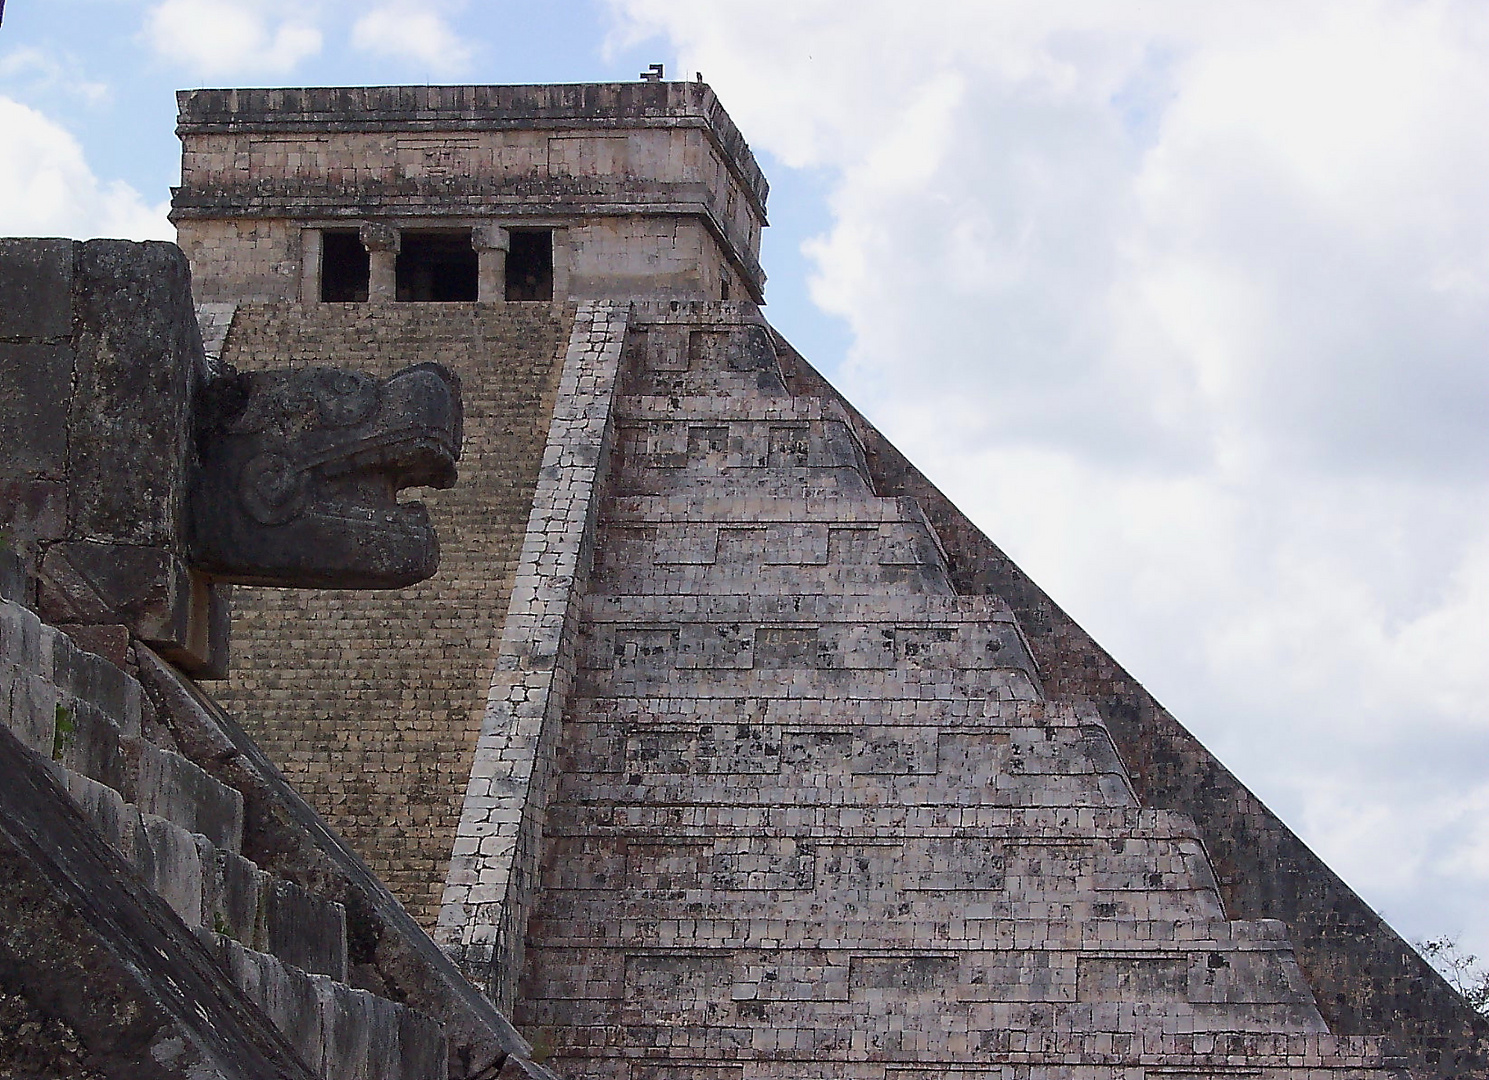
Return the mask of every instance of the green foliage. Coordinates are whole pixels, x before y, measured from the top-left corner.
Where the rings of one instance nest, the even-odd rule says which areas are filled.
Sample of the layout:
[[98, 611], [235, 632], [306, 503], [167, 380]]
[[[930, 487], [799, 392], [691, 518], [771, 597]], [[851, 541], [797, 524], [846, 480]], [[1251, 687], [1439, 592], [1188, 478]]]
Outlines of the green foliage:
[[52, 756], [54, 760], [59, 760], [75, 744], [77, 732], [77, 723], [72, 709], [66, 705], [58, 703], [55, 710], [54, 733]]
[[547, 1028], [537, 1028], [528, 1033], [528, 1040], [532, 1048], [529, 1060], [537, 1064], [543, 1064], [553, 1053], [556, 1048], [553, 1033]]
[[1451, 937], [1445, 935], [1415, 943], [1416, 949], [1465, 999], [1473, 1008], [1489, 1016], [1489, 971], [1475, 955], [1464, 952]]

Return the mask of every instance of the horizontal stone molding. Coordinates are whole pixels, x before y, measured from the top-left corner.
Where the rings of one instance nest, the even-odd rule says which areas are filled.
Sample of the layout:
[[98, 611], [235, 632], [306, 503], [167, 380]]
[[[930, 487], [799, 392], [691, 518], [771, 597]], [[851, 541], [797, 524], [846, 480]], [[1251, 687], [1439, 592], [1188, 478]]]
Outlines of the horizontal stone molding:
[[763, 218], [769, 185], [742, 136], [707, 83], [660, 83], [560, 84], [522, 86], [419, 86], [195, 90], [178, 92], [178, 135], [270, 133], [329, 133], [343, 131], [573, 130], [697, 127], [705, 131]]

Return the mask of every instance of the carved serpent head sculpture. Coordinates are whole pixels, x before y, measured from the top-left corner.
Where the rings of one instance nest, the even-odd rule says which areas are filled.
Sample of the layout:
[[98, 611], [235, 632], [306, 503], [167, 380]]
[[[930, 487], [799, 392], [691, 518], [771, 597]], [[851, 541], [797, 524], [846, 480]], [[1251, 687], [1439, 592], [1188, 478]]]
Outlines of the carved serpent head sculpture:
[[206, 385], [196, 405], [197, 472], [190, 491], [188, 541], [193, 565], [219, 579], [241, 584], [333, 588], [396, 588], [419, 582], [434, 573], [439, 559], [438, 539], [423, 504], [397, 501], [397, 492], [410, 487], [448, 488], [454, 484], [461, 443], [461, 406], [458, 379], [441, 365], [421, 363], [382, 381], [361, 373], [324, 367], [260, 372], [225, 371]]

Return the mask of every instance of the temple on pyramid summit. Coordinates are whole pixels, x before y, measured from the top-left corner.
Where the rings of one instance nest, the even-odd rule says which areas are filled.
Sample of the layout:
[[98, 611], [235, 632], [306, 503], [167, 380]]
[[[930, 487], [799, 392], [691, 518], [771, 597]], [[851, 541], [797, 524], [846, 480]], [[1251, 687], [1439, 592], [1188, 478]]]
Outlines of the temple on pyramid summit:
[[[0, 378], [21, 388], [0, 406], [0, 436], [20, 447], [0, 472], [13, 551], [3, 556], [0, 812], [0, 900], [56, 913], [0, 940], [0, 1006], [46, 1035], [31, 1052], [0, 1031], [0, 1065], [45, 1054], [84, 1075], [549, 1080], [1364, 1080], [1489, 1077], [1489, 1024], [769, 326], [759, 251], [769, 188], [744, 140], [707, 84], [645, 80], [632, 84], [201, 90], [178, 95], [183, 177], [172, 201], [179, 246], [0, 240]], [[60, 402], [66, 446], [20, 423], [38, 400]], [[116, 438], [129, 470], [87, 447]]]

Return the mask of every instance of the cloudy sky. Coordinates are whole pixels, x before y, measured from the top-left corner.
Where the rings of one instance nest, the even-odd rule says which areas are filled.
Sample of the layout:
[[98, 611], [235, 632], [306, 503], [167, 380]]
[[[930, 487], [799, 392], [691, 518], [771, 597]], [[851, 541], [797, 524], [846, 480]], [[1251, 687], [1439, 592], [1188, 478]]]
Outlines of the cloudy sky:
[[1489, 956], [1489, 210], [1489, 11], [1480, 0], [1249, 0], [1245, 3], [977, 0], [911, 5], [894, 0], [627, 0], [522, 4], [496, 0], [9, 0], [0, 32], [0, 233], [171, 237], [163, 212], [178, 171], [172, 90], [190, 86], [628, 80], [652, 60], [687, 78], [702, 70], [753, 145], [774, 185], [765, 255], [771, 318], [999, 543], [1409, 938], [1447, 933]]

